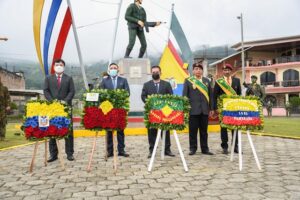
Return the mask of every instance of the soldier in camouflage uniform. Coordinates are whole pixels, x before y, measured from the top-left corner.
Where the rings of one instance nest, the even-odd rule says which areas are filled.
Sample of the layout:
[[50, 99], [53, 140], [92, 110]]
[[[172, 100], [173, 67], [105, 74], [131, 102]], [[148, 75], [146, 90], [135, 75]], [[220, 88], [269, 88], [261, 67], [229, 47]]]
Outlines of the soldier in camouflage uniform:
[[0, 140], [4, 140], [6, 131], [7, 117], [7, 112], [9, 108], [10, 98], [9, 93], [7, 87], [4, 86], [1, 81], [1, 77], [0, 80]]
[[262, 102], [263, 102], [263, 101], [265, 97], [265, 93], [264, 89], [261, 85], [257, 84], [257, 76], [253, 75], [251, 77], [251, 84], [245, 84], [243, 85], [247, 88], [246, 92], [246, 96], [254, 96], [259, 97]]
[[[146, 13], [144, 9], [141, 5], [143, 1], [144, 0], [135, 0], [134, 3], [130, 4], [126, 11], [125, 18], [127, 21], [128, 28], [129, 34], [129, 43], [126, 50], [125, 57], [125, 58], [129, 58], [129, 56], [134, 46], [136, 38], [136, 36], [138, 37], [141, 44], [141, 47], [139, 53], [139, 58], [142, 58], [144, 54], [146, 51], [147, 45], [144, 33], [144, 28], [146, 24], [147, 26], [147, 20]], [[156, 26], [160, 25], [161, 22], [157, 22], [153, 24], [155, 25], [148, 25], [151, 26]]]

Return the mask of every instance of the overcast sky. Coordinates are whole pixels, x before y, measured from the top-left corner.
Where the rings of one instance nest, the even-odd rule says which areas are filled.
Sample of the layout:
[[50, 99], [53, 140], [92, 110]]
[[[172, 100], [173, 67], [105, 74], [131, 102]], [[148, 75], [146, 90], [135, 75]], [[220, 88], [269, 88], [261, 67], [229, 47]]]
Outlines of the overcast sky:
[[[240, 41], [240, 22], [236, 17], [242, 12], [244, 16], [244, 37], [246, 41], [251, 40], [294, 35], [300, 35], [300, 27], [299, 23], [300, 15], [300, 0], [144, 0], [143, 6], [147, 13], [148, 21], [170, 21], [170, 10], [173, 2], [175, 5], [175, 12], [185, 32], [191, 47], [193, 50], [207, 44], [211, 46], [227, 44], [231, 45]], [[10, 39], [6, 42], [0, 41], [0, 57], [23, 59], [37, 61], [33, 37], [33, 26], [32, 22], [33, 0], [0, 0], [0, 36], [5, 36]], [[79, 40], [83, 55], [83, 59], [86, 64], [91, 62], [109, 59], [111, 52], [114, 29], [116, 21], [111, 20], [106, 22], [82, 28], [78, 28]], [[103, 2], [118, 3], [120, 0], [98, 0], [102, 2], [98, 2], [91, 0], [71, 0], [76, 24], [78, 27], [113, 18], [117, 16], [117, 5], [100, 3]], [[167, 41], [169, 22], [167, 24], [151, 29], [149, 34], [146, 35], [148, 42], [148, 54], [161, 54]], [[128, 35], [126, 22], [124, 18], [125, 11], [127, 7], [134, 0], [123, 0], [116, 43], [115, 58], [123, 56], [128, 42]], [[51, 60], [61, 24], [66, 8], [66, 0], [63, 0], [56, 22], [52, 36], [49, 54], [49, 60]], [[72, 28], [69, 34], [63, 57], [68, 62], [78, 62]], [[44, 13], [42, 20], [41, 40], [43, 45], [43, 38], [47, 17], [52, 0], [45, 0]], [[137, 40], [132, 56], [137, 56], [140, 44]]]

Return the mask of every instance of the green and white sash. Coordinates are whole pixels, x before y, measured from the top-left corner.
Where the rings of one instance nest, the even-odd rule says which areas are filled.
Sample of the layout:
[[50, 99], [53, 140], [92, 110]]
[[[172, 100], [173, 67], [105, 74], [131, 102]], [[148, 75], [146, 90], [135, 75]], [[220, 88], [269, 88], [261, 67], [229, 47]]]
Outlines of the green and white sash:
[[208, 89], [207, 87], [204, 83], [200, 81], [193, 76], [187, 79], [191, 84], [192, 82], [192, 84], [195, 90], [197, 88], [205, 97], [207, 100], [208, 103], [209, 101]]
[[216, 82], [221, 88], [225, 93], [227, 95], [237, 95], [236, 91], [226, 82], [224, 78], [221, 78], [216, 81]]

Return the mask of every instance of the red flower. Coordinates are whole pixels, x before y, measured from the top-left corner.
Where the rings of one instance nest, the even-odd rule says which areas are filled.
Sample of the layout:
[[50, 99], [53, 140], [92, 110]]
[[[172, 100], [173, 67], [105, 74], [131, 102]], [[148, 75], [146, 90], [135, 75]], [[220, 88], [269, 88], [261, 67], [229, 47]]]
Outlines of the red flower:
[[56, 126], [50, 125], [47, 130], [48, 136], [56, 136], [57, 134], [57, 130], [58, 130]]
[[43, 131], [42, 131], [38, 128], [34, 128], [34, 131], [32, 135], [34, 136], [32, 137], [38, 138], [42, 138], [43, 136]]
[[83, 118], [83, 123], [85, 127], [85, 128], [90, 129], [94, 128], [115, 129], [125, 129], [126, 125], [126, 120], [127, 114], [126, 110], [117, 108], [113, 109], [108, 113], [105, 116], [104, 113], [97, 107], [88, 107], [86, 108], [85, 109], [85, 114]]
[[32, 138], [33, 129], [30, 125], [29, 127], [25, 128], [25, 136], [28, 140], [31, 136]]
[[59, 131], [57, 132], [58, 134], [58, 136], [62, 137], [66, 135], [67, 133], [68, 135], [68, 130], [69, 132], [68, 128], [65, 127], [57, 130]]

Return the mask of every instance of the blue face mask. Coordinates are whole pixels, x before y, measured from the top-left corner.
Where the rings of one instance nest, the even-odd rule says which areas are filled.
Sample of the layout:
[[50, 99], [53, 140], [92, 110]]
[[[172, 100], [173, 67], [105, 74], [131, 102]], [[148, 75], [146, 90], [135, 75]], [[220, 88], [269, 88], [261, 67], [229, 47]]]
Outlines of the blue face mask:
[[118, 72], [119, 71], [115, 69], [111, 69], [110, 71], [109, 69], [109, 75], [113, 77], [117, 76]]

